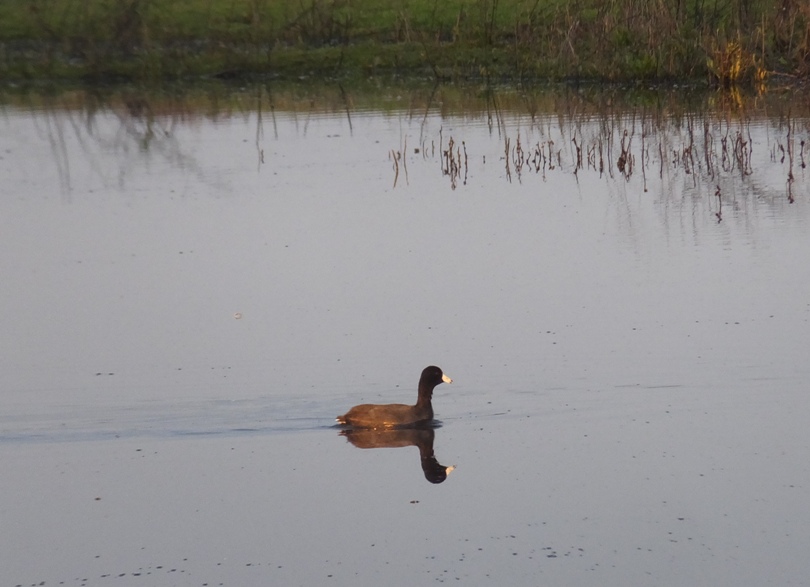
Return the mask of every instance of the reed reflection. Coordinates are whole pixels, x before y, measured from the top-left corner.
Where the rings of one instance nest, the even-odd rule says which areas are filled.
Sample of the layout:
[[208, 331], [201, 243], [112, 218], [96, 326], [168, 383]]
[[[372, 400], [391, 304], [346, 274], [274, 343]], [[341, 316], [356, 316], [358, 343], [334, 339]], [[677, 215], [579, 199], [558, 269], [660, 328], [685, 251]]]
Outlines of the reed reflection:
[[344, 430], [339, 433], [355, 446], [362, 449], [385, 448], [399, 448], [411, 446], [416, 446], [419, 450], [422, 470], [426, 479], [430, 482], [436, 484], [443, 483], [456, 466], [443, 466], [437, 460], [434, 454], [435, 429], [427, 427], [423, 428], [399, 429], [362, 429]]
[[[51, 161], [37, 161], [55, 170], [61, 191], [68, 201], [73, 190], [154, 190], [149, 182], [158, 163], [216, 194], [238, 191], [231, 179], [241, 172], [286, 169], [297, 139], [307, 139], [307, 145], [296, 154], [302, 162], [313, 160], [329, 165], [343, 120], [352, 139], [366, 132], [378, 139], [391, 118], [399, 120], [396, 145], [380, 141], [372, 160], [388, 155], [392, 188], [405, 188], [422, 174], [439, 172], [452, 189], [477, 189], [487, 169], [494, 169], [503, 182], [543, 186], [555, 176], [574, 176], [576, 181], [601, 180], [609, 191], [624, 190], [625, 184], [660, 198], [661, 209], [684, 209], [683, 218], [706, 217], [721, 222], [727, 209], [742, 212], [764, 205], [772, 208], [796, 201], [807, 193], [810, 152], [810, 103], [804, 91], [743, 95], [736, 91], [697, 91], [682, 89], [623, 90], [616, 88], [575, 89], [567, 87], [523, 89], [418, 85], [396, 87], [282, 84], [268, 83], [241, 87], [220, 84], [190, 85], [172, 92], [125, 88], [63, 92], [53, 95], [0, 89], [0, 110], [9, 114], [5, 135], [46, 139], [36, 154], [50, 152]], [[250, 142], [255, 157], [248, 166], [221, 157], [221, 145], [232, 147]], [[6, 184], [20, 183], [17, 174], [9, 174]], [[239, 128], [229, 144], [225, 130]], [[25, 152], [14, 141], [10, 153]], [[205, 140], [206, 132], [216, 133], [216, 138]]]

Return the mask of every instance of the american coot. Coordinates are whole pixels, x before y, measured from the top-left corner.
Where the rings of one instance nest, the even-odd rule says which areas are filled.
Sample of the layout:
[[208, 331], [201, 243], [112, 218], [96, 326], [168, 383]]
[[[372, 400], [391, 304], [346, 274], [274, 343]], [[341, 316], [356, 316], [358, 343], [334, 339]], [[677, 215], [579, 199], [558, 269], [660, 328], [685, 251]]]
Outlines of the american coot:
[[452, 379], [445, 375], [439, 367], [429, 366], [424, 369], [419, 382], [418, 397], [416, 405], [394, 404], [377, 405], [373, 404], [365, 404], [354, 406], [345, 414], [335, 419], [340, 424], [348, 425], [358, 428], [400, 428], [417, 426], [432, 421], [434, 414], [431, 401], [434, 388], [443, 382], [452, 383]]

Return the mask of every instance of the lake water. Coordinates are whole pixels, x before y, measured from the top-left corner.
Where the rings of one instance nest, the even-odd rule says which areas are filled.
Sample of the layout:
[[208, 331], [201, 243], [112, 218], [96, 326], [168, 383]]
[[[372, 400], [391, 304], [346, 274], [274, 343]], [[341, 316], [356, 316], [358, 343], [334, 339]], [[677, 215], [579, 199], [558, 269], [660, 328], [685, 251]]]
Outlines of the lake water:
[[[372, 99], [333, 87], [329, 98], [297, 88], [284, 92], [255, 87], [222, 95], [144, 95], [134, 92], [5, 98], [0, 119], [0, 466], [0, 577], [3, 585], [582, 585], [810, 585], [810, 362], [810, 118], [806, 102], [788, 94], [755, 98], [665, 91], [640, 99], [597, 90], [529, 93], [473, 88], [410, 91], [399, 87], [378, 90]], [[346, 439], [332, 423], [354, 403], [413, 402], [419, 373], [428, 364], [439, 364], [455, 381], [436, 388], [433, 405], [442, 426], [429, 434]], [[456, 469], [440, 484], [422, 468], [433, 452], [436, 462]]]

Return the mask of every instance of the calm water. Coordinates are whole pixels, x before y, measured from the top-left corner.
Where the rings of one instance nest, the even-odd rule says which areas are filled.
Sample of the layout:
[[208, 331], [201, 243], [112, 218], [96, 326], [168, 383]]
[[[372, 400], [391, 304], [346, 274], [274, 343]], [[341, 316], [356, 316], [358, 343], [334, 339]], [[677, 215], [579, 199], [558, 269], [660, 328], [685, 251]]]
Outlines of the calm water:
[[[115, 96], [91, 106], [84, 96], [6, 102], [0, 118], [0, 311], [3, 333], [0, 339], [0, 577], [4, 585], [379, 585], [414, 585], [453, 581], [473, 585], [808, 585], [810, 536], [810, 367], [806, 358], [810, 342], [810, 118], [792, 101], [734, 103], [709, 95], [696, 106], [668, 93], [642, 106], [599, 95], [462, 92], [461, 106], [443, 92], [415, 96], [397, 88], [370, 102], [350, 94], [334, 100], [249, 90], [219, 101]], [[443, 426], [430, 435], [345, 439], [331, 424], [354, 403], [414, 401], [419, 372], [437, 363], [456, 381], [437, 388], [433, 405]], [[440, 465], [457, 467], [443, 483], [429, 483], [425, 462], [432, 452]]]

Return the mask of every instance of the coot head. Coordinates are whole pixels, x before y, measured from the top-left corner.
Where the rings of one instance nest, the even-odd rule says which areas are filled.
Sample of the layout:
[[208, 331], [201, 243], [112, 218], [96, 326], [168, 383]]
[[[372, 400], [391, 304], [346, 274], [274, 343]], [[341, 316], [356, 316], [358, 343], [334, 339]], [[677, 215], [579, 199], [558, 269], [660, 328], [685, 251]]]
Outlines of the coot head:
[[423, 371], [420, 378], [420, 386], [424, 385], [432, 388], [442, 383], [452, 383], [452, 379], [443, 373], [442, 369], [436, 366], [428, 366]]

